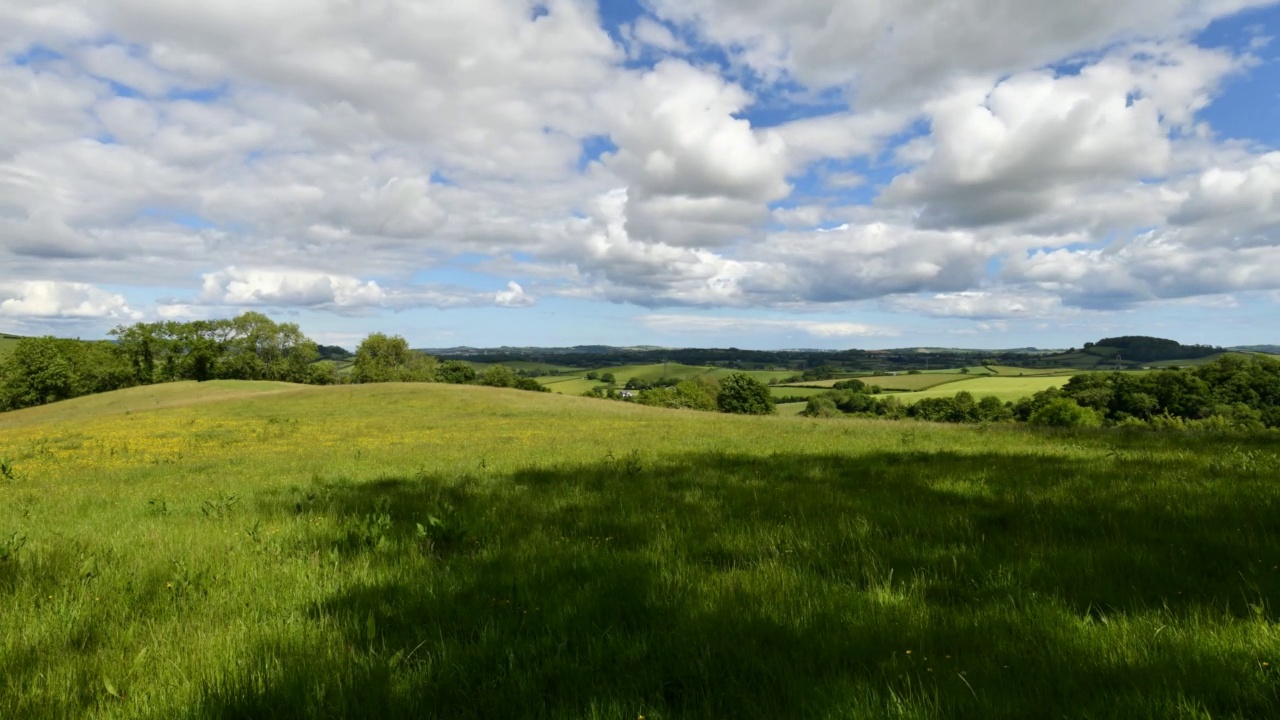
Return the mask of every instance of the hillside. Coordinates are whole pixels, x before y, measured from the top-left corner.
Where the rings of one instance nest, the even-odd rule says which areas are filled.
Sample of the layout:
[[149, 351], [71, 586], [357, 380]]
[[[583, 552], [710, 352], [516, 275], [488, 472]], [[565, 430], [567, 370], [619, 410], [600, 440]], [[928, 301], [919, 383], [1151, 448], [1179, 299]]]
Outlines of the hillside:
[[872, 421], [734, 417], [477, 387], [412, 384], [321, 387], [216, 381], [136, 388], [0, 415], [0, 717], [459, 717], [572, 718], [1176, 716], [1190, 706], [1209, 716], [1269, 717], [1278, 704], [1271, 665], [1280, 661], [1280, 636], [1266, 598], [1280, 597], [1280, 573], [1273, 572], [1280, 463], [1269, 437], [1071, 432]]

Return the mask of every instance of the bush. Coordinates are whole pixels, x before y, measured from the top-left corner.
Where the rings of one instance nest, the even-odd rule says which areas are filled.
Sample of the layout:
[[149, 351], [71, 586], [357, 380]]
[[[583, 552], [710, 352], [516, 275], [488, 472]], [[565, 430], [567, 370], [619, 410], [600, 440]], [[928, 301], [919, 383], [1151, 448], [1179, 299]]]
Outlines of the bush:
[[718, 405], [721, 412], [736, 414], [764, 415], [773, 414], [776, 410], [776, 405], [768, 387], [754, 378], [744, 373], [734, 373], [721, 382]]
[[461, 361], [453, 360], [442, 363], [438, 368], [436, 372], [438, 382], [452, 384], [472, 384], [477, 381], [478, 375], [473, 367]]
[[1066, 398], [1058, 398], [1049, 402], [1032, 413], [1028, 422], [1037, 425], [1068, 428], [1079, 427], [1097, 427], [1101, 425], [1101, 417], [1096, 411], [1079, 405], [1073, 400]]
[[805, 410], [801, 412], [801, 416], [819, 418], [829, 418], [842, 416], [843, 414], [837, 407], [833, 399], [826, 396], [815, 396], [808, 399]]

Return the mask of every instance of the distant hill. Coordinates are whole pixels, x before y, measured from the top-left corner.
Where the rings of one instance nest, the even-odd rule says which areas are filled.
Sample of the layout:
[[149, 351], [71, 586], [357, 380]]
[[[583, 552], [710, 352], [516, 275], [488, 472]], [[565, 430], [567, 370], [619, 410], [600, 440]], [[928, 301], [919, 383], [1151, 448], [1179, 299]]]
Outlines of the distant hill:
[[1280, 355], [1280, 345], [1251, 345], [1247, 346], [1234, 346], [1228, 349], [1235, 351], [1242, 352], [1250, 352]]

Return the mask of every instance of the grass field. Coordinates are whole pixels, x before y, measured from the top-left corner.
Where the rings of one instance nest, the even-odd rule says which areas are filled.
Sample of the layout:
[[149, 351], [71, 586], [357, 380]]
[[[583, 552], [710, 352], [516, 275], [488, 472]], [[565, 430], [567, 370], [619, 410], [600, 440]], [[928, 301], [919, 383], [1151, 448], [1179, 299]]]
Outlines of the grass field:
[[1074, 374], [1078, 374], [1082, 371], [1072, 369], [1050, 368], [1027, 368], [1008, 366], [999, 366], [993, 365], [987, 367], [993, 374], [1001, 376], [1023, 376], [1027, 377], [1036, 376], [1070, 376]]
[[1234, 356], [1244, 358], [1250, 357], [1253, 353], [1229, 352], [1223, 352], [1200, 358], [1190, 359], [1158, 361], [1146, 364], [1153, 368], [1188, 367], [1196, 367], [1209, 364], [1225, 356]]
[[[675, 363], [657, 363], [644, 365], [633, 365], [601, 368], [597, 372], [601, 374], [612, 373], [615, 379], [615, 387], [621, 388], [634, 377], [649, 382], [665, 378], [691, 379], [704, 376], [716, 379], [721, 379], [736, 372], [743, 372], [765, 383], [772, 379], [784, 379], [795, 375], [794, 371], [739, 371], [716, 367], [705, 367], [691, 366]], [[568, 377], [564, 376], [544, 376], [536, 378], [539, 382], [557, 394], [578, 395], [604, 384], [596, 380], [588, 380], [582, 375]], [[794, 393], [800, 395], [805, 393]]]
[[869, 386], [877, 385], [886, 390], [905, 391], [911, 391], [922, 390], [950, 383], [971, 379], [972, 376], [953, 371], [947, 374], [937, 373], [909, 375], [905, 373], [893, 376], [859, 376], [855, 378], [843, 378], [821, 381], [815, 381], [789, 384], [781, 387], [811, 387], [832, 388], [835, 384], [851, 379], [857, 379]]
[[1015, 401], [1051, 387], [1062, 387], [1070, 380], [1070, 376], [1053, 376], [1009, 377], [980, 377], [947, 384], [922, 391], [897, 395], [904, 403], [912, 403], [927, 397], [953, 397], [961, 391], [971, 392], [978, 399], [988, 396], [994, 396], [1003, 401]]
[[878, 421], [734, 417], [468, 386], [298, 386], [216, 382], [133, 389], [0, 416], [0, 718], [412, 717], [417, 718], [1267, 718], [1280, 716], [1280, 634], [1275, 603], [1280, 595], [1280, 462], [1273, 436], [1224, 436], [964, 427]]
[[16, 336], [0, 333], [0, 356], [4, 355], [11, 352], [21, 338]]
[[770, 386], [770, 391], [774, 398], [797, 397], [803, 397], [807, 398], [815, 395], [819, 395], [830, 391], [825, 389], [819, 388], [784, 386]]

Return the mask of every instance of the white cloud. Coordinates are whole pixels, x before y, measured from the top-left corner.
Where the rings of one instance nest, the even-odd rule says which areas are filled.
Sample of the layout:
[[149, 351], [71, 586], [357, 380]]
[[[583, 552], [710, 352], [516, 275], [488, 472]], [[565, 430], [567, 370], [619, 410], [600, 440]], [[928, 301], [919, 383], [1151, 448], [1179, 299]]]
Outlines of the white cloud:
[[767, 319], [666, 314], [649, 314], [640, 317], [641, 322], [651, 330], [667, 333], [692, 334], [751, 333], [792, 334], [803, 334], [818, 338], [885, 337], [900, 335], [899, 330], [849, 322], [829, 321]]
[[[399, 310], [421, 307], [453, 308], [493, 305], [503, 307], [529, 307], [537, 302], [517, 282], [509, 282], [506, 290], [488, 293], [438, 285], [408, 285], [383, 288], [378, 282], [347, 276], [300, 270], [243, 269], [229, 267], [224, 270], [203, 275], [203, 289], [198, 299], [198, 304], [237, 307], [259, 306], [319, 308], [345, 312], [382, 308]], [[193, 304], [176, 302], [162, 312], [187, 313]]]
[[1241, 62], [1224, 53], [1180, 45], [1165, 47], [1146, 45], [1127, 48], [1069, 76], [1039, 71], [1012, 76], [990, 89], [982, 82], [931, 103], [932, 147], [921, 167], [896, 178], [880, 199], [887, 204], [923, 205], [922, 222], [936, 226], [969, 226], [1027, 220], [1072, 207], [1082, 195], [1111, 191], [1169, 173], [1173, 154], [1172, 130], [1184, 128], [1204, 105], [1217, 82]]
[[994, 319], [1001, 318], [1037, 318], [1063, 315], [1064, 311], [1061, 299], [1053, 295], [1045, 293], [1037, 294], [1013, 291], [965, 291], [953, 293], [941, 293], [930, 295], [893, 296], [886, 298], [886, 305], [894, 311], [946, 318]]
[[[544, 295], [643, 305], [817, 310], [877, 297], [897, 311], [935, 317], [1065, 317], [1077, 306], [1104, 307], [1275, 287], [1280, 216], [1280, 160], [1254, 143], [1220, 141], [1201, 115], [1233, 73], [1262, 71], [1251, 58], [1193, 45], [1194, 31], [1254, 0], [1119, 0], [1110, 3], [992, 0], [925, 2], [651, 0], [646, 14], [609, 35], [591, 0], [514, 0], [261, 3], [242, 0], [181, 6], [159, 0], [0, 2], [0, 277], [155, 288], [180, 298], [155, 307], [160, 316], [193, 316], [213, 308], [298, 307], [349, 314], [434, 307], [527, 307]], [[485, 274], [492, 285], [416, 284], [421, 271], [446, 278], [456, 266]], [[875, 204], [852, 203], [848, 190], [864, 185]]]
[[0, 316], [22, 320], [53, 319], [98, 320], [139, 320], [143, 315], [131, 309], [122, 295], [107, 292], [89, 284], [82, 283], [51, 281], [21, 281], [17, 282], [0, 282]]
[[863, 106], [898, 106], [923, 102], [956, 80], [976, 76], [993, 78], [1021, 72], [1135, 38], [1160, 39], [1177, 37], [1214, 19], [1250, 7], [1270, 4], [1271, 0], [1116, 0], [1109, 2], [1073, 3], [1056, 0], [901, 0], [894, 2], [850, 2], [846, 0], [793, 0], [789, 2], [742, 2], [738, 0], [652, 0], [658, 15], [688, 27], [706, 40], [730, 51], [731, 57], [768, 77], [790, 76], [809, 86], [849, 86]]

